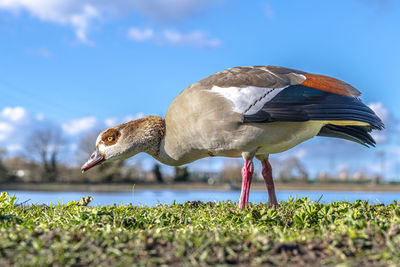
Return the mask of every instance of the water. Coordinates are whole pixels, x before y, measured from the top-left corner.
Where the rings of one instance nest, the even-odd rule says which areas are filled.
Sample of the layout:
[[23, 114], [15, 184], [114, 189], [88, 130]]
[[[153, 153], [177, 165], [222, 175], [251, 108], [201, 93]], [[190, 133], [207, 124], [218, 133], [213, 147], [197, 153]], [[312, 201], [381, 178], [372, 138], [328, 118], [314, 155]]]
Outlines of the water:
[[[15, 191], [9, 190], [8, 193], [17, 197], [18, 203], [47, 204], [67, 203], [72, 200], [78, 201], [83, 197], [88, 196], [92, 196], [93, 200], [90, 205], [93, 205], [130, 204], [142, 206], [154, 206], [158, 204], [172, 204], [175, 200], [179, 203], [183, 203], [187, 201], [194, 201], [198, 200], [207, 202], [224, 201], [230, 200], [235, 202], [239, 200], [240, 191], [195, 190], [135, 190], [134, 193], [130, 192], [111, 192], [107, 193], [99, 192], [52, 192], [30, 191]], [[377, 192], [315, 191], [277, 191], [277, 197], [279, 201], [285, 201], [292, 197], [296, 198], [307, 197], [314, 201], [319, 200], [324, 203], [328, 203], [332, 201], [348, 201], [353, 202], [358, 199], [364, 200], [368, 200], [372, 203], [379, 203], [388, 204], [393, 203], [393, 200], [400, 200], [400, 192]], [[267, 202], [267, 191], [251, 191], [249, 201], [254, 203]]]

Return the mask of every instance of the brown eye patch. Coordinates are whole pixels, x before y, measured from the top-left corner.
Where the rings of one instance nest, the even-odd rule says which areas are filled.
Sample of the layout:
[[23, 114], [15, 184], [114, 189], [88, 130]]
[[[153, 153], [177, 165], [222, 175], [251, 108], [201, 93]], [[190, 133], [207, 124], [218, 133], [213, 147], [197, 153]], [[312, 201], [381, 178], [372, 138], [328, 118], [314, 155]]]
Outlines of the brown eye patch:
[[108, 146], [115, 144], [118, 140], [121, 134], [120, 132], [112, 128], [104, 132], [101, 139], [102, 139], [103, 143]]

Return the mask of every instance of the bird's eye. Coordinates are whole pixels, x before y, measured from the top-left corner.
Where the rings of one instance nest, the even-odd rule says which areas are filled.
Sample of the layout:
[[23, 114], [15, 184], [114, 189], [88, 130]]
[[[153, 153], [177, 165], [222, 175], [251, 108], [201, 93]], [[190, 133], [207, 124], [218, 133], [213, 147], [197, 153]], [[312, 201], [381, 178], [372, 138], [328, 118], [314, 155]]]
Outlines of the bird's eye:
[[111, 136], [110, 136], [106, 139], [110, 142], [113, 141], [114, 138]]

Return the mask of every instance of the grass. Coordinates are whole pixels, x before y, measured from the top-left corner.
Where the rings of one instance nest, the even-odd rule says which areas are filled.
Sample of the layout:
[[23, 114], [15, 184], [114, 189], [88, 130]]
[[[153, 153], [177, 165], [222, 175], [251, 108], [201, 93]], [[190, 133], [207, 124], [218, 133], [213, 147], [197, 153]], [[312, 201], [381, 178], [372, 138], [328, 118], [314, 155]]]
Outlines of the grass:
[[395, 202], [389, 205], [373, 205], [363, 201], [350, 202], [334, 202], [327, 204], [312, 202], [307, 198], [281, 202], [281, 209], [270, 209], [264, 204], [252, 204], [248, 210], [238, 211], [235, 203], [228, 202], [214, 203], [188, 202], [184, 204], [162, 205], [155, 207], [118, 206], [88, 207], [89, 199], [50, 206], [26, 205], [16, 205], [16, 197], [11, 197], [6, 193], [0, 193], [0, 265], [49, 266], [78, 266], [171, 265], [175, 266], [228, 264], [251, 265], [294, 265], [303, 266], [324, 264], [329, 265], [343, 264], [345, 266], [375, 266], [400, 265], [400, 206]]

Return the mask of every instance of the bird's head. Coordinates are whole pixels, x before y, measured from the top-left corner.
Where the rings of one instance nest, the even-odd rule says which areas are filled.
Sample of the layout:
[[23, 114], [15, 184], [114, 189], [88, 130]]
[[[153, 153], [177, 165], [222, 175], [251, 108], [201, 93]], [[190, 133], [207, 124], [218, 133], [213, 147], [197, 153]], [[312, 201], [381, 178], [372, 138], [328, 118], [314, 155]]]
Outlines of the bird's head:
[[161, 140], [164, 134], [164, 122], [160, 117], [154, 116], [149, 116], [144, 118], [121, 124], [105, 130], [98, 135], [96, 142], [96, 148], [86, 163], [81, 167], [82, 173], [93, 167], [98, 165], [106, 161], [111, 161], [129, 158], [141, 152], [146, 152], [152, 155], [157, 154], [159, 150]]

